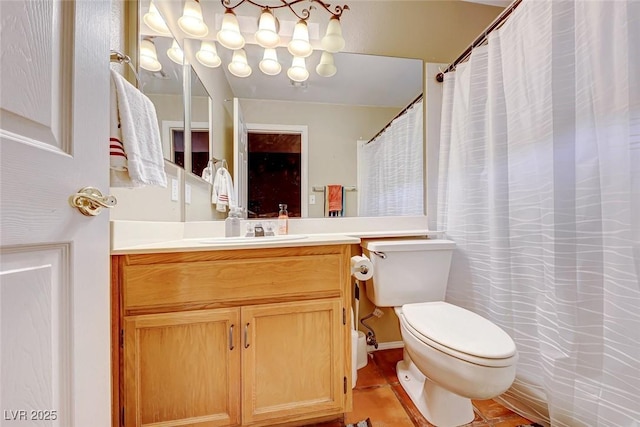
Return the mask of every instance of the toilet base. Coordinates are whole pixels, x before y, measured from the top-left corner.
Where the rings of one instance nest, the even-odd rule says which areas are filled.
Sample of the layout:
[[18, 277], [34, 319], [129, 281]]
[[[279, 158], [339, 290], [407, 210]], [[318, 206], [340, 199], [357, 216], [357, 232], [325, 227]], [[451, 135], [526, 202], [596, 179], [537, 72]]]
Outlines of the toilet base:
[[400, 383], [422, 415], [432, 424], [439, 427], [455, 427], [470, 423], [475, 417], [471, 400], [453, 393], [426, 378], [411, 360], [405, 349], [404, 360], [398, 362], [396, 366], [397, 375]]

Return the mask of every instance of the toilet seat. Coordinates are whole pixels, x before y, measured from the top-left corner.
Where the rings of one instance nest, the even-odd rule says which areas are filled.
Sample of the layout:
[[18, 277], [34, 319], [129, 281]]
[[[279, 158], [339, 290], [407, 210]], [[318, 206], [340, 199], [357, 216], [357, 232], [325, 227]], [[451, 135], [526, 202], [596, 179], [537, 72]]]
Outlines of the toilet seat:
[[515, 344], [509, 335], [496, 325], [484, 317], [463, 308], [442, 301], [434, 302], [406, 304], [399, 310], [399, 317], [403, 320], [407, 330], [423, 343], [457, 358], [479, 365], [493, 367], [501, 367], [513, 365], [517, 359], [517, 353]]

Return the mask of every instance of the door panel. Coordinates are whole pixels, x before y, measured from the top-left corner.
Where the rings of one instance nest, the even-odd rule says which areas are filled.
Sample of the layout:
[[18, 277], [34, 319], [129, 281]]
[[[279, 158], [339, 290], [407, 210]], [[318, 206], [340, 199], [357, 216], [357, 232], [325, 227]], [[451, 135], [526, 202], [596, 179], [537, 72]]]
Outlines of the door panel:
[[242, 326], [247, 329], [247, 340], [243, 345], [243, 423], [249, 423], [269, 420], [288, 421], [304, 414], [329, 415], [342, 412], [344, 408], [342, 330], [340, 298], [325, 300], [248, 306], [242, 308]]
[[0, 224], [0, 328], [0, 407], [9, 410], [56, 411], [56, 416], [37, 425], [73, 427], [110, 426], [109, 244], [108, 213], [95, 217], [85, 217], [69, 205], [69, 196], [85, 186], [93, 186], [108, 192], [109, 1], [16, 0], [0, 2], [0, 76]]
[[127, 317], [124, 324], [125, 336], [124, 350], [125, 358], [125, 426], [151, 426], [161, 422], [163, 426], [180, 425], [207, 427], [238, 425], [240, 421], [240, 360], [239, 331], [240, 309], [224, 309]]
[[2, 19], [2, 43], [3, 61], [12, 60], [12, 66], [2, 68], [3, 74], [0, 85], [2, 95], [2, 107], [0, 114], [3, 130], [10, 132], [27, 143], [42, 144], [68, 153], [70, 148], [68, 131], [70, 119], [72, 92], [72, 65], [68, 57], [71, 53], [67, 46], [73, 46], [73, 2], [34, 2], [27, 7], [18, 1], [2, 2], [0, 8], [2, 17], [10, 16], [15, 19]]
[[[71, 349], [70, 310], [71, 305], [68, 270], [63, 268], [69, 261], [70, 248], [67, 244], [34, 249], [6, 251], [2, 254], [2, 270], [0, 274], [0, 335], [2, 339], [0, 358], [0, 372], [3, 391], [0, 395], [0, 406], [8, 411], [29, 409], [50, 411], [50, 419], [56, 423], [43, 425], [70, 425], [70, 410], [72, 406], [70, 361]], [[18, 418], [15, 413], [9, 419]], [[31, 414], [26, 414], [28, 420]]]

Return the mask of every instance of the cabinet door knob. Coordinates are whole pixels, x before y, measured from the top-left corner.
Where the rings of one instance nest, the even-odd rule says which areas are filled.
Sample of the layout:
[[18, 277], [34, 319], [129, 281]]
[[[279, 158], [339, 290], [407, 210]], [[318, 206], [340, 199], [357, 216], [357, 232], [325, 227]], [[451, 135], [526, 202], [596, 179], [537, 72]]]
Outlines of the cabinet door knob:
[[244, 333], [244, 339], [245, 343], [244, 348], [249, 348], [250, 345], [248, 341], [248, 329], [250, 325], [250, 323], [246, 323]]
[[234, 342], [233, 338], [233, 334], [234, 324], [231, 324], [230, 326], [229, 339], [229, 350], [233, 350], [234, 348], [233, 342]]

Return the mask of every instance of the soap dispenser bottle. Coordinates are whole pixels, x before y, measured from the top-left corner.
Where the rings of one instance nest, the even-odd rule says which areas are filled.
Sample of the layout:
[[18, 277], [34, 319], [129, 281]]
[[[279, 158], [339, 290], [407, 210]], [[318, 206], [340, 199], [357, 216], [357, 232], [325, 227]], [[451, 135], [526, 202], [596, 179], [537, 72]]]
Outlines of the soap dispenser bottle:
[[231, 207], [228, 216], [225, 220], [225, 237], [240, 237], [240, 221], [241, 213], [239, 208], [235, 207]]
[[288, 217], [287, 204], [279, 204], [278, 227], [278, 234], [280, 235], [284, 235], [288, 234]]

